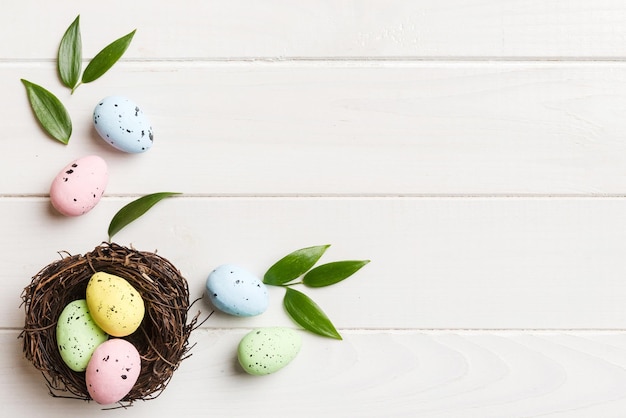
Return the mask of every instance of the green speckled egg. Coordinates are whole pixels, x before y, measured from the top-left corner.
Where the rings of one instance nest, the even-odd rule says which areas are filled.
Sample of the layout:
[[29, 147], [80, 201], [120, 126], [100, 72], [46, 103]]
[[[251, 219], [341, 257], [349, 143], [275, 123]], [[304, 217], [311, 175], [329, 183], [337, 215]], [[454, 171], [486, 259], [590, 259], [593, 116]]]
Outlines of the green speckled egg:
[[145, 312], [144, 302], [140, 294], [129, 282], [122, 278], [114, 275], [102, 272], [97, 272], [91, 277], [86, 290], [86, 301], [93, 319], [101, 328], [111, 336], [120, 337], [128, 336], [137, 330], [143, 319]]
[[243, 337], [238, 347], [238, 359], [240, 364], [247, 373], [254, 375], [265, 375], [276, 372], [284, 367], [292, 361], [298, 353], [301, 347], [301, 339], [298, 333], [292, 329], [281, 327], [258, 328], [250, 332]]
[[63, 310], [59, 317], [56, 328], [57, 347], [63, 360], [70, 369], [79, 372], [85, 371], [93, 352], [100, 344], [108, 339], [108, 335], [94, 322], [89, 312], [87, 304], [85, 299], [70, 302]]

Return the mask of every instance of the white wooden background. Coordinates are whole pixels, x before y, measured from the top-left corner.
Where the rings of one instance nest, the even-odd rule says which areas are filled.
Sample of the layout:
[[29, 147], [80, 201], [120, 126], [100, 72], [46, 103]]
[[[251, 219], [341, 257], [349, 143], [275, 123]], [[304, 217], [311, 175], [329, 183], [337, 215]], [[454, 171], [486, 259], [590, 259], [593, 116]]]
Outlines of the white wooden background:
[[[626, 417], [626, 2], [618, 0], [315, 0], [75, 1], [3, 0], [0, 16], [0, 158], [0, 405], [7, 416], [153, 416], [498, 417]], [[161, 397], [125, 410], [101, 411], [99, 404], [50, 398], [41, 375], [23, 358], [18, 334], [24, 322], [19, 294], [39, 268], [58, 258], [57, 250], [84, 254], [105, 239], [109, 220], [120, 207], [140, 195], [160, 191], [180, 191], [185, 195], [165, 201], [116, 236], [116, 242], [158, 252], [175, 263], [189, 281], [193, 298], [202, 296], [206, 275], [219, 264], [235, 261], [260, 275], [286, 252], [309, 245], [332, 244], [323, 261], [366, 257], [373, 261], [354, 277], [331, 288], [309, 290], [345, 336], [341, 342], [305, 335], [302, 351], [291, 365], [277, 374], [260, 378], [246, 375], [236, 366], [235, 351], [239, 339], [254, 326], [292, 325], [281, 308], [281, 289], [271, 289], [270, 310], [257, 318], [242, 319], [216, 314], [193, 334], [193, 356], [184, 361]], [[137, 27], [137, 33], [123, 60], [100, 80], [79, 87], [72, 97], [57, 81], [54, 58], [63, 31], [80, 12], [85, 59], [114, 39]], [[105, 197], [93, 211], [80, 218], [62, 218], [51, 209], [47, 194], [51, 179], [68, 161], [94, 152], [108, 160], [111, 177]], [[91, 127], [91, 111], [99, 99], [112, 94], [126, 95], [142, 105], [155, 127], [155, 146], [144, 155], [126, 155], [107, 147]], [[46, 86], [64, 101], [74, 120], [74, 133], [68, 147], [46, 138], [32, 117], [20, 77]], [[212, 309], [205, 298], [197, 307], [205, 315]]]

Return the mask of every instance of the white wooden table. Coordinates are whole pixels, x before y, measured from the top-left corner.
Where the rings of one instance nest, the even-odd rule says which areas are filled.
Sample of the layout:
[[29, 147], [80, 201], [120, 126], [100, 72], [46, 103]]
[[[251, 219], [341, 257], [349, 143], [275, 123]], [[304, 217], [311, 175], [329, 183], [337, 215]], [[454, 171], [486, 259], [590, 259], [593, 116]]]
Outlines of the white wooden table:
[[[166, 2], [111, 0], [107, 2], [5, 0], [0, 15], [0, 156], [0, 259], [0, 402], [3, 416], [202, 416], [225, 417], [273, 416], [376, 417], [626, 417], [626, 5], [620, 0], [420, 0], [341, 1], [333, 0], [206, 0]], [[157, 252], [172, 261], [187, 277], [193, 298], [202, 296], [207, 273], [220, 264], [234, 261], [260, 275], [286, 252], [311, 245], [332, 244], [324, 260], [368, 258], [373, 261], [351, 279], [332, 287], [307, 292], [323, 307], [345, 337], [341, 342], [303, 334], [304, 345], [295, 361], [277, 374], [259, 378], [244, 374], [236, 364], [235, 347], [246, 331], [259, 326], [292, 326], [281, 305], [282, 289], [272, 288], [269, 311], [259, 317], [243, 319], [216, 314], [191, 336], [195, 347], [159, 398], [119, 411], [102, 411], [97, 404], [49, 397], [43, 378], [23, 357], [18, 336], [24, 320], [20, 292], [40, 268], [58, 258], [57, 252], [86, 253], [105, 239], [109, 220], [120, 207], [142, 194], [176, 190], [184, 196], [165, 201], [114, 237], [117, 243]], [[71, 97], [54, 72], [57, 46], [66, 27], [80, 13], [85, 61], [112, 40], [137, 27], [137, 33], [123, 60], [99, 80], [79, 87]], [[47, 196], [51, 179], [67, 162], [92, 153], [107, 160], [111, 176], [105, 197], [93, 211], [77, 219], [55, 214]], [[146, 155], [123, 155], [100, 140], [91, 125], [91, 113], [98, 100], [112, 94], [126, 95], [142, 105], [155, 126], [155, 145]], [[46, 137], [33, 119], [20, 77], [44, 85], [60, 97], [73, 117], [74, 133], [68, 147]], [[206, 298], [196, 307], [205, 314], [212, 310]]]

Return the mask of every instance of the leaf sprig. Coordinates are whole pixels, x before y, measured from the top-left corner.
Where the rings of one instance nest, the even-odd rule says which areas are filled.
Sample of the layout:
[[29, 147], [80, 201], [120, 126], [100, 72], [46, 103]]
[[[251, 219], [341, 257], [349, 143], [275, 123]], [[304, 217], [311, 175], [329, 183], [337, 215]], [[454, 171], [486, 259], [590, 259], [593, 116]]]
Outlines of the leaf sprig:
[[[323, 264], [313, 268], [330, 245], [321, 245], [299, 249], [285, 256], [270, 267], [264, 276], [263, 282], [268, 285], [281, 286], [287, 288], [283, 301], [283, 306], [293, 321], [305, 329], [318, 335], [341, 340], [341, 336], [331, 321], [321, 308], [307, 295], [290, 287], [299, 284], [314, 288], [328, 286], [339, 282], [349, 277], [371, 261], [369, 260], [350, 260], [340, 261]], [[303, 276], [302, 280], [298, 282], [294, 281]]]
[[162, 200], [169, 197], [181, 194], [177, 192], [160, 192], [151, 194], [145, 195], [131, 202], [120, 209], [114, 216], [111, 221], [108, 230], [109, 240], [110, 242], [114, 235], [126, 226], [143, 215], [157, 203]]
[[[80, 15], [78, 15], [65, 32], [59, 45], [57, 56], [57, 69], [59, 77], [63, 85], [70, 89], [72, 94], [79, 85], [91, 82], [99, 78], [111, 68], [121, 57], [130, 45], [136, 30], [114, 41], [102, 49], [88, 64], [81, 76], [82, 66], [82, 41], [80, 29]], [[69, 114], [63, 104], [54, 94], [42, 87], [23, 78], [22, 81], [25, 86], [30, 105], [36, 118], [47, 133], [53, 138], [67, 145], [71, 136], [72, 126]]]
[[53, 138], [65, 144], [67, 144], [71, 135], [72, 129], [71, 119], [66, 109], [56, 96], [41, 86], [21, 78], [21, 80], [26, 89], [28, 98], [33, 112], [43, 129]]
[[80, 16], [77, 16], [76, 18], [67, 29], [63, 36], [59, 46], [57, 57], [57, 69], [62, 83], [67, 87], [73, 90], [77, 84], [80, 76], [82, 61], [82, 43], [79, 22]]

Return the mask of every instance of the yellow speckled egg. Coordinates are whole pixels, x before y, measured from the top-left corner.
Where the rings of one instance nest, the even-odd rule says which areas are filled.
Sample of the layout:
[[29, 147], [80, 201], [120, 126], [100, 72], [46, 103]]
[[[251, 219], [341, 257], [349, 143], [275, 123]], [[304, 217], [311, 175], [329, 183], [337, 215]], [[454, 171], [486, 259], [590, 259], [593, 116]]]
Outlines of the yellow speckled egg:
[[122, 337], [129, 335], [136, 331], [143, 319], [145, 311], [144, 303], [140, 294], [129, 282], [122, 278], [114, 275], [102, 272], [97, 272], [91, 277], [86, 290], [86, 302], [93, 320], [103, 330], [111, 336]]

